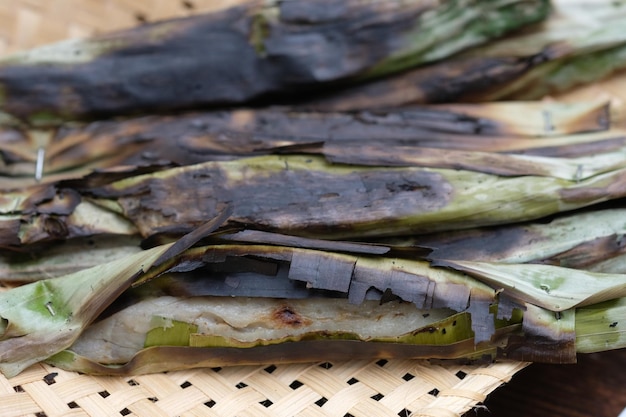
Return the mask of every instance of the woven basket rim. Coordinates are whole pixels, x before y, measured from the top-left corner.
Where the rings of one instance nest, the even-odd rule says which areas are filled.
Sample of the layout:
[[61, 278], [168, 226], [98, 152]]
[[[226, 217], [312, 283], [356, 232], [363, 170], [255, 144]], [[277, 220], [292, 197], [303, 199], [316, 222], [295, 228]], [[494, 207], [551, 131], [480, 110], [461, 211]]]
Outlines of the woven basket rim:
[[423, 416], [438, 417], [459, 416], [483, 401], [495, 389], [508, 381], [528, 364], [511, 361], [505, 361], [484, 365], [433, 364], [423, 360], [374, 360], [280, 365], [244, 366], [191, 370], [124, 377], [106, 377], [85, 375], [66, 371], [41, 363], [10, 379], [0, 376], [0, 415], [8, 417], [42, 415], [51, 416], [64, 415], [98, 417], [115, 415], [152, 416], [176, 416], [180, 415], [209, 416], [356, 416]]

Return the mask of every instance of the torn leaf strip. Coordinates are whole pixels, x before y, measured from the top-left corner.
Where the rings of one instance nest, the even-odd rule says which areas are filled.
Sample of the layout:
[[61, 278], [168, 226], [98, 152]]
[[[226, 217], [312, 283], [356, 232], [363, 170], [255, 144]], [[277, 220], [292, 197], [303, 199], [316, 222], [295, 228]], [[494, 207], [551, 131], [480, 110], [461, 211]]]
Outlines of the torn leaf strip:
[[[361, 304], [373, 290], [381, 294], [388, 290], [395, 296], [415, 304], [418, 309], [449, 308], [459, 312], [471, 308], [474, 315], [474, 327], [487, 320], [493, 320], [488, 308], [495, 300], [495, 290], [463, 274], [450, 270], [432, 267], [426, 262], [403, 259], [350, 254], [342, 254], [298, 248], [252, 245], [213, 245], [211, 246], [194, 248], [147, 274], [134, 284], [136, 288], [142, 283], [171, 270], [175, 270], [182, 261], [191, 268], [196, 269], [204, 267], [216, 268], [211, 265], [225, 265], [219, 269], [200, 270], [199, 275], [207, 274], [203, 283], [201, 278], [187, 281], [193, 290], [186, 291], [184, 279], [172, 284], [177, 288], [178, 294], [198, 295], [197, 291], [203, 288], [207, 295], [253, 296], [264, 290], [248, 283], [256, 279], [259, 275], [245, 275], [254, 272], [260, 266], [256, 263], [248, 264], [251, 270], [239, 269], [228, 269], [228, 265], [242, 265], [238, 258], [244, 257], [272, 262], [289, 263], [286, 277], [291, 281], [303, 281], [308, 289], [330, 291], [347, 298], [354, 304]], [[478, 342], [490, 339], [494, 328], [478, 331], [476, 337]], [[274, 286], [282, 269], [277, 265], [274, 283], [268, 282], [262, 287]], [[221, 290], [213, 286], [211, 277], [223, 282]], [[158, 278], [153, 285], [159, 285]]]

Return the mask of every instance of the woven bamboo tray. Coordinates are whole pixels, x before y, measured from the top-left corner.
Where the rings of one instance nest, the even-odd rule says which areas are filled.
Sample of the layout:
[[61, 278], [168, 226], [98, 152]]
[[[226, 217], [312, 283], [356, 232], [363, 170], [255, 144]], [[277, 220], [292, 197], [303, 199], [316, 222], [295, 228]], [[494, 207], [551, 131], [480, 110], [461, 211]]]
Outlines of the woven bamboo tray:
[[[380, 360], [300, 364], [226, 367], [219, 369], [201, 369], [122, 378], [114, 377], [93, 377], [65, 371], [40, 363], [10, 380], [0, 375], [0, 417], [31, 416], [40, 417], [71, 416], [130, 416], [153, 417], [165, 416], [344, 417], [397, 417], [420, 416], [443, 417], [459, 416], [478, 405], [494, 390], [527, 365], [519, 362], [503, 362], [485, 365], [432, 364], [426, 361], [410, 360]], [[81, 37], [169, 17], [188, 15], [226, 7], [243, 0], [1, 0], [0, 5], [0, 55], [63, 39]]]

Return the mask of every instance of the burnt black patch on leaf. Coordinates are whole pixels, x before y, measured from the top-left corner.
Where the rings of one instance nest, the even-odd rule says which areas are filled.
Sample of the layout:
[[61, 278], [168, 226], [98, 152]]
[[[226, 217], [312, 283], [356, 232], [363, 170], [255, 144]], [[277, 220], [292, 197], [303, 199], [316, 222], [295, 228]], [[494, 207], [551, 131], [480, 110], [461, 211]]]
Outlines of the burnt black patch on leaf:
[[[228, 159], [238, 156], [266, 154], [270, 152], [294, 152], [296, 145], [307, 145], [323, 142], [344, 142], [356, 141], [360, 144], [375, 141], [414, 143], [419, 138], [433, 139], [428, 129], [436, 124], [437, 129], [458, 131], [459, 115], [447, 115], [442, 111], [414, 109], [410, 111], [395, 111], [391, 113], [371, 114], [296, 112], [277, 110], [247, 110], [198, 112], [179, 115], [174, 117], [158, 116], [139, 117], [124, 121], [100, 121], [81, 127], [66, 129], [57, 136], [56, 140], [71, 142], [81, 135], [89, 135], [93, 141], [106, 141], [112, 143], [105, 149], [119, 149], [115, 156], [118, 164], [142, 165], [166, 161], [187, 165], [212, 160]], [[129, 151], [130, 145], [144, 147], [146, 151]], [[70, 159], [72, 147], [63, 153], [64, 159]], [[425, 120], [422, 116], [425, 112], [429, 117]]]
[[52, 185], [39, 185], [28, 189], [28, 196], [24, 200], [20, 202], [19, 206], [15, 207], [16, 211], [29, 214], [38, 211], [37, 207], [41, 206], [53, 200], [57, 193], [56, 187]]
[[475, 229], [450, 233], [435, 234], [420, 236], [418, 244], [433, 249], [428, 258], [435, 260], [440, 259], [494, 261], [508, 257], [527, 245], [533, 244], [544, 239], [541, 235], [532, 233], [523, 226], [499, 226], [501, 227]]
[[531, 68], [532, 59], [485, 57], [467, 58], [447, 59], [445, 63], [428, 65], [405, 72], [398, 75], [341, 90], [323, 99], [315, 99], [301, 105], [304, 108], [334, 110], [358, 110], [393, 107], [403, 105], [421, 103], [440, 103], [457, 101], [462, 97], [483, 92], [487, 89], [509, 81], [523, 74]]
[[280, 4], [281, 19], [285, 22], [310, 24], [314, 23], [329, 22], [337, 21], [343, 18], [348, 11], [350, 2], [339, 2], [331, 0], [323, 0], [316, 2], [284, 2]]
[[21, 219], [11, 219], [9, 220], [0, 220], [0, 247], [7, 249], [17, 249], [21, 245], [21, 241], [19, 237], [19, 233], [21, 226]]
[[69, 236], [69, 232], [68, 227], [65, 218], [52, 215], [41, 215], [42, 223], [42, 230], [49, 238], [54, 239], [63, 239]]
[[210, 14], [151, 24], [97, 38], [92, 41], [104, 45], [104, 52], [87, 62], [70, 64], [6, 65], [0, 69], [0, 80], [6, 99], [6, 111], [23, 118], [36, 114], [70, 116], [104, 116], [142, 111], [169, 110], [242, 102], [257, 98], [267, 93], [304, 91], [323, 82], [330, 82], [356, 75], [403, 47], [403, 35], [416, 24], [416, 19], [425, 11], [423, 6], [406, 7], [401, 5], [385, 8], [365, 4], [322, 1], [324, 2], [282, 2], [278, 15], [259, 6], [236, 7]]
[[37, 213], [45, 214], [68, 215], [72, 213], [77, 205], [81, 202], [81, 197], [78, 192], [69, 188], [62, 188], [56, 192], [55, 198], [37, 205]]
[[555, 318], [560, 321], [557, 326], [542, 315], [541, 309], [532, 308], [528, 304], [522, 324], [523, 334], [509, 336], [506, 346], [498, 351], [499, 355], [515, 360], [550, 363], [576, 363], [576, 334], [574, 328], [574, 315], [559, 315]]
[[[290, 158], [284, 159], [284, 169], [277, 170], [273, 163], [260, 158], [259, 162], [232, 166], [212, 163], [170, 171], [165, 175], [146, 177], [123, 189], [108, 187], [91, 190], [97, 196], [115, 198], [122, 205], [128, 218], [135, 223], [144, 235], [152, 234], [154, 229], [172, 226], [196, 226], [216, 216], [218, 211], [227, 204], [234, 208], [230, 221], [260, 229], [305, 235], [321, 232], [348, 235], [363, 236], [370, 229], [376, 230], [379, 224], [390, 229], [406, 217], [436, 210], [447, 205], [453, 189], [441, 175], [418, 169], [399, 169], [395, 170], [375, 168], [341, 173], [289, 168]], [[229, 179], [229, 170], [241, 172]], [[404, 227], [404, 233], [411, 232]]]
[[[135, 29], [108, 36], [106, 40], [97, 38], [96, 42], [115, 41], [124, 45], [101, 55], [90, 62], [71, 65], [8, 66], [0, 70], [0, 82], [5, 86], [8, 97], [27, 97], [28, 104], [9, 105], [11, 112], [19, 116], [27, 117], [32, 113], [45, 111], [55, 114], [104, 115], [160, 108], [171, 99], [175, 99], [169, 106], [178, 108], [204, 101], [203, 96], [212, 97], [217, 103], [240, 98], [241, 91], [231, 92], [232, 88], [239, 83], [245, 84], [245, 78], [250, 79], [255, 68], [256, 54], [245, 36], [246, 11], [242, 8], [235, 8], [223, 13], [179, 20], [175, 26], [168, 22], [141, 26]], [[212, 73], [220, 82], [212, 81], [202, 74], [202, 67], [207, 74]], [[235, 67], [249, 74], [231, 75]], [[231, 66], [236, 55], [240, 65]], [[159, 31], [168, 35], [155, 36]]]
[[[423, 212], [433, 211], [446, 205], [450, 197], [451, 189], [440, 175], [419, 170], [405, 170], [401, 171], [374, 169], [343, 174], [334, 174], [318, 171], [291, 171], [287, 169], [261, 178], [257, 181], [253, 175], [249, 180], [234, 187], [230, 191], [232, 201], [236, 201], [233, 218], [244, 224], [254, 224], [269, 229], [306, 233], [333, 229], [349, 235], [348, 230], [379, 221], [391, 224], [403, 217]], [[337, 195], [333, 198], [325, 198], [329, 195]]]
[[238, 256], [227, 256], [225, 262], [214, 264], [212, 270], [217, 272], [230, 273], [234, 273], [251, 272], [267, 276], [277, 276], [279, 266], [277, 262], [261, 259], [257, 259], [252, 257]]
[[580, 244], [571, 249], [554, 256], [550, 258], [549, 263], [569, 268], [582, 269], [588, 269], [595, 264], [619, 255], [623, 253], [626, 249], [624, 235], [619, 235], [614, 234], [606, 236], [600, 237]]
[[195, 227], [208, 221], [217, 218], [219, 213], [226, 209], [227, 205], [218, 205], [218, 197], [221, 195], [213, 190], [214, 182], [221, 183], [221, 176], [218, 170], [207, 168], [199, 171], [207, 174], [204, 176], [194, 176], [194, 172], [182, 171], [165, 178], [153, 178], [149, 176], [121, 190], [109, 187], [92, 188], [89, 193], [101, 197], [116, 198], [125, 210], [125, 215], [136, 224], [145, 236], [153, 234], [155, 229], [164, 230], [172, 226], [176, 226], [182, 230]]
[[522, 361], [548, 363], [555, 363], [559, 364], [576, 362], [575, 341], [570, 338], [558, 339], [554, 339], [548, 336], [528, 333], [524, 336], [512, 335], [509, 337], [506, 347], [498, 349], [498, 356], [509, 359]]

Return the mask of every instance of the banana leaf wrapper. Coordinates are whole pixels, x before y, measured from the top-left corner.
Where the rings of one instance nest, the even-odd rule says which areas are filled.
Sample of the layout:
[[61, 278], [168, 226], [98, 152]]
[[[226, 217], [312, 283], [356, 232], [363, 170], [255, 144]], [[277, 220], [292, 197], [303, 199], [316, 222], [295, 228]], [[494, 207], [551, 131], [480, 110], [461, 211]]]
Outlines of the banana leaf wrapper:
[[[230, 215], [230, 211], [226, 210], [213, 219], [177, 241], [90, 268], [83, 272], [72, 273], [56, 279], [39, 281], [33, 285], [20, 286], [2, 293], [1, 307], [6, 313], [0, 322], [2, 333], [0, 362], [5, 362], [7, 358], [11, 358], [5, 366], [0, 365], [0, 369], [8, 375], [19, 373], [22, 369], [47, 357], [61, 345], [73, 342], [84, 328], [101, 314], [110, 302], [122, 294], [136, 278], [152, 267], [158, 267], [188, 249], [205, 236], [213, 232]], [[44, 322], [24, 320], [31, 312], [37, 315], [44, 311], [50, 319]], [[24, 296], [36, 301], [27, 308], [23, 308]]]
[[[625, 210], [617, 204], [614, 208], [594, 207], [578, 212], [566, 213], [532, 222], [415, 235], [411, 236], [352, 242], [332, 240], [322, 240], [250, 230], [223, 232], [211, 239], [217, 243], [267, 244], [337, 252], [347, 252], [374, 255], [390, 255], [407, 259], [480, 261], [517, 264], [526, 263], [538, 263], [602, 273], [626, 274], [626, 244], [624, 224]], [[26, 283], [68, 274], [135, 253], [146, 247], [151, 247], [171, 242], [171, 238], [160, 234], [143, 240], [137, 235], [97, 235], [86, 237], [73, 238], [51, 245], [46, 243], [25, 247], [21, 253], [14, 250], [0, 252], [0, 281], [13, 284]]]
[[227, 206], [234, 208], [228, 225], [314, 238], [359, 239], [453, 230], [531, 220], [620, 198], [625, 194], [624, 182], [625, 168], [616, 168], [596, 175], [580, 176], [585, 167], [566, 165], [570, 179], [548, 176], [522, 174], [527, 167], [543, 170], [542, 175], [549, 175], [540, 164], [528, 164], [506, 178], [489, 154], [484, 166], [474, 167], [475, 171], [435, 168], [374, 166], [331, 164], [324, 158], [313, 155], [268, 156], [204, 163], [129, 177], [109, 183], [89, 186], [88, 180], [55, 184], [41, 184], [25, 192], [6, 193], [0, 209], [3, 214], [0, 225], [1, 247], [9, 247], [104, 233], [150, 236], [162, 233], [183, 234], [213, 218]]
[[575, 87], [601, 80], [626, 68], [626, 40], [623, 34], [622, 23], [626, 15], [626, 10], [621, 3], [605, 0], [594, 3], [592, 8], [585, 2], [557, 1], [553, 1], [554, 11], [545, 22], [512, 35], [427, 66], [416, 68], [399, 75], [357, 86], [350, 86], [335, 93], [303, 100], [300, 106], [307, 109], [348, 110], [383, 108], [420, 103], [482, 102], [498, 100], [532, 100], [568, 91]]
[[[180, 295], [192, 290], [195, 294], [213, 291], [218, 283], [231, 288], [235, 279], [250, 278], [251, 272], [258, 271], [248, 281], [253, 283], [261, 275], [272, 275], [272, 268], [283, 275], [286, 264], [288, 268], [288, 280], [283, 276], [273, 280], [309, 282], [309, 287], [336, 293], [350, 285], [354, 270], [358, 270], [363, 289], [352, 295], [354, 303], [362, 302], [370, 286], [391, 286], [428, 309], [441, 303], [455, 305], [457, 309], [467, 309], [470, 297], [474, 298], [474, 310], [481, 306], [486, 307], [484, 314], [489, 314], [487, 299], [492, 298], [493, 291], [477, 283], [464, 291], [451, 293], [454, 297], [447, 299], [445, 293], [464, 288], [463, 277], [457, 273], [435, 272], [430, 279], [416, 274], [420, 271], [425, 272], [429, 267], [422, 262], [407, 266], [413, 270], [395, 283], [392, 261], [377, 266], [376, 258], [363, 257], [357, 267], [358, 256], [272, 246], [238, 245], [191, 248], [181, 253], [178, 249], [186, 247], [193, 239], [183, 244], [177, 243], [157, 247], [117, 261], [72, 275], [18, 287], [0, 295], [4, 321], [0, 365], [4, 373], [16, 373], [33, 362], [45, 359], [53, 349], [60, 351], [70, 346], [91, 321], [103, 312], [105, 316], [113, 314], [120, 306], [112, 306], [113, 312], [106, 310], [117, 297], [122, 306], [135, 303], [147, 296], [161, 296], [176, 292]], [[170, 283], [164, 273], [190, 273], [205, 264], [217, 265], [215, 280], [189, 278]], [[32, 322], [29, 318], [22, 323], [22, 317], [32, 312], [47, 316], [52, 323]], [[293, 324], [297, 321], [297, 312], [283, 310], [280, 316]], [[84, 280], [99, 280], [99, 285], [107, 286], [109, 292], [91, 291], [95, 286]], [[379, 284], [367, 282], [376, 279], [379, 272], [387, 276]], [[24, 309], [25, 298], [34, 297], [32, 307]], [[323, 272], [311, 268], [311, 262], [318, 264]], [[266, 291], [267, 278], [261, 286], [253, 287]], [[308, 289], [302, 284], [299, 291], [307, 295]], [[242, 290], [247, 286], [243, 283], [233, 288]], [[77, 291], [69, 288], [77, 284], [82, 290]], [[288, 289], [282, 288], [282, 296], [288, 296]], [[226, 258], [236, 260], [225, 265]], [[28, 345], [30, 349], [23, 349], [22, 341]], [[89, 313], [80, 313], [82, 309], [90, 309]], [[136, 287], [123, 294], [134, 283]], [[433, 282], [439, 282], [436, 290]]]
[[[8, 376], [41, 359], [65, 368], [99, 374], [141, 373], [193, 367], [341, 358], [401, 357], [475, 360], [498, 357], [565, 363], [575, 361], [579, 340], [584, 351], [598, 350], [599, 329], [623, 309], [621, 299], [626, 293], [623, 275], [598, 274], [547, 265], [500, 265], [495, 263], [448, 261], [446, 267], [434, 268], [427, 262], [346, 252], [342, 253], [288, 247], [257, 245], [213, 245], [187, 248], [213, 227], [180, 244], [161, 246], [93, 270], [23, 286], [0, 295], [0, 314], [5, 320], [0, 368]], [[88, 287], [91, 279], [107, 284], [114, 296], [84, 294], [70, 289], [74, 286]], [[621, 348], [621, 327], [611, 322], [607, 326], [615, 343], [602, 349]], [[98, 318], [76, 322], [79, 309], [98, 310]], [[598, 318], [597, 307], [610, 303], [611, 314]], [[578, 308], [586, 308], [581, 325], [577, 327]], [[42, 338], [46, 340], [45, 350], [34, 348]], [[270, 281], [281, 297], [271, 296]], [[368, 326], [374, 316], [381, 326]], [[126, 342], [120, 347], [116, 340], [122, 336]], [[563, 279], [576, 273], [576, 281]], [[53, 298], [60, 293], [67, 299]]]
[[162, 169], [175, 165], [188, 165], [215, 160], [226, 160], [265, 154], [291, 152], [295, 149], [322, 144], [330, 146], [405, 146], [425, 148], [424, 152], [436, 152], [430, 148], [464, 151], [520, 153], [549, 156], [586, 156], [604, 153], [619, 146], [624, 136], [623, 127], [612, 118], [608, 102], [595, 101], [575, 103], [519, 102], [411, 107], [372, 112], [340, 113], [301, 112], [286, 109], [249, 109], [200, 112], [166, 116], [157, 115], [110, 121], [99, 121], [86, 124], [66, 123], [53, 129], [34, 129], [27, 126], [6, 126], [0, 131], [1, 173], [7, 176], [0, 187], [8, 189], [84, 176], [93, 171], [120, 166], [138, 166]]
[[26, 251], [12, 250], [0, 251], [0, 281], [13, 285], [66, 275], [75, 272], [112, 261], [141, 251], [141, 238], [136, 235], [110, 235], [104, 234], [100, 235], [74, 238], [52, 244], [35, 245], [30, 247]]
[[88, 40], [68, 41], [7, 57], [0, 66], [1, 109], [16, 118], [42, 124], [68, 119], [122, 115], [140, 112], [168, 111], [205, 106], [243, 103], [270, 94], [286, 93], [296, 96], [324, 85], [377, 77], [443, 58], [544, 18], [550, 7], [546, 0], [448, 1], [437, 2], [411, 1], [346, 1], [324, 0], [313, 2], [301, 1], [254, 3], [205, 15], [150, 24], [124, 31], [102, 35]]
[[463, 230], [401, 238], [382, 239], [378, 243], [412, 254], [414, 249], [423, 249], [431, 251], [421, 256], [432, 260], [445, 260], [482, 261], [502, 263], [542, 263], [576, 269], [609, 273], [626, 273], [626, 269], [620, 268], [626, 248], [624, 220], [626, 212], [619, 203], [616, 207], [608, 208], [600, 206], [572, 213], [567, 213], [533, 222]]

